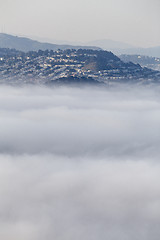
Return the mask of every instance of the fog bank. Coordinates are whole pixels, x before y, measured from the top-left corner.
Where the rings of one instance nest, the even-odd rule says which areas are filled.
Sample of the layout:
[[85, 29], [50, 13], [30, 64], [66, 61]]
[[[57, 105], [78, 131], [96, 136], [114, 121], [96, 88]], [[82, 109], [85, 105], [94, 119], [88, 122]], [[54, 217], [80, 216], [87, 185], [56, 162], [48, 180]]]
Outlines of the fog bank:
[[45, 239], [68, 240], [78, 239], [95, 240], [101, 239], [122, 240], [158, 240], [160, 235], [159, 225], [160, 219], [160, 196], [159, 185], [160, 179], [159, 146], [160, 138], [159, 134], [160, 130], [160, 96], [158, 88], [132, 88], [116, 89], [86, 88], [82, 89], [74, 88], [57, 88], [53, 89], [37, 87], [16, 88], [8, 87], [0, 87], [0, 127], [1, 131], [0, 138], [0, 235], [2, 240], [41, 240]]

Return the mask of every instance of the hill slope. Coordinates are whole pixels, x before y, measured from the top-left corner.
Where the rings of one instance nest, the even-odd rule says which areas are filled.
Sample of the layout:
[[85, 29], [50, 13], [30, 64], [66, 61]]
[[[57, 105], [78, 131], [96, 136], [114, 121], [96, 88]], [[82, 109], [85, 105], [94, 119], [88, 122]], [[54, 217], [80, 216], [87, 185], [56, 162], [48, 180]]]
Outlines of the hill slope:
[[37, 52], [31, 51], [27, 53], [21, 52], [14, 50], [4, 49], [0, 49], [0, 83], [19, 84], [29, 83], [38, 84], [47, 84], [54, 83], [61, 84], [78, 83], [97, 84], [98, 82], [103, 83], [130, 82], [128, 81], [135, 82], [148, 82], [148, 80], [152, 82], [160, 79], [160, 72], [156, 71], [146, 68], [142, 68], [139, 64], [135, 64], [131, 62], [125, 63], [116, 56], [111, 52], [103, 51], [81, 49], [77, 50], [72, 49], [55, 51], [51, 50], [46, 50], [44, 51], [40, 50]]

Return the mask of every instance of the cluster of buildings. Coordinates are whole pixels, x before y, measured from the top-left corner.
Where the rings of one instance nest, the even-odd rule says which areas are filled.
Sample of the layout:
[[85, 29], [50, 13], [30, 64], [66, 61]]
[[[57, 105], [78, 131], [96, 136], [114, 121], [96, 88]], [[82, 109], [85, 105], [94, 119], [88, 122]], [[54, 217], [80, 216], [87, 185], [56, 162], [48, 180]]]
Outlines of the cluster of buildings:
[[158, 71], [150, 70], [152, 69], [143, 68], [138, 64], [129, 63], [125, 63], [118, 58], [110, 52], [93, 50], [84, 50], [81, 49], [77, 50], [70, 50], [46, 51], [39, 50], [38, 52], [29, 52], [27, 53], [19, 52], [16, 54], [7, 54], [0, 57], [0, 79], [1, 83], [19, 84], [36, 83], [42, 84], [59, 79], [72, 77], [79, 78], [92, 78], [100, 82], [114, 82], [119, 81], [136, 79], [141, 80], [147, 79], [151, 80], [158, 79], [160, 75]]

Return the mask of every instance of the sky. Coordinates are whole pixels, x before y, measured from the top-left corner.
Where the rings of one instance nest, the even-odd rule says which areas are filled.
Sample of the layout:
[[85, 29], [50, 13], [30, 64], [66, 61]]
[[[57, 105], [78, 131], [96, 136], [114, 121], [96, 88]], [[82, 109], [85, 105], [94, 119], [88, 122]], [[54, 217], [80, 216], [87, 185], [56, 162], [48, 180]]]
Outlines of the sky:
[[75, 42], [86, 42], [99, 39], [110, 39], [125, 42], [135, 46], [145, 47], [158, 46], [160, 45], [160, 29], [159, 27], [160, 17], [159, 13], [160, 9], [160, 4], [159, 0], [80, 0], [33, 0], [0, 0], [0, 24], [1, 32], [3, 32], [20, 36], [26, 36], [38, 39], [46, 39], [51, 41], [55, 40]]
[[50, 240], [54, 239], [59, 240], [100, 240], [110, 239], [115, 240], [159, 240], [160, 232], [159, 224], [160, 220], [160, 183], [160, 145], [160, 100], [159, 87], [154, 88], [144, 87], [111, 88], [106, 89], [96, 88], [69, 88], [63, 87], [50, 89], [46, 87], [21, 87], [17, 88], [1, 86], [0, 91], [0, 144], [0, 238], [4, 240]]

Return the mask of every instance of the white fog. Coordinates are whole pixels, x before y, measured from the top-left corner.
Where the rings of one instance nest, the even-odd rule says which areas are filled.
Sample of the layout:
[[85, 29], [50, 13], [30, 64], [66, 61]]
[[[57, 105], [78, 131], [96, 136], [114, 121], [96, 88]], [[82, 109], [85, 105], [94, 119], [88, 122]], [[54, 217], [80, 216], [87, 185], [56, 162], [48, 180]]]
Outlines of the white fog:
[[62, 87], [50, 89], [43, 87], [26, 87], [20, 88], [1, 86], [0, 91], [0, 239], [7, 240], [90, 240], [158, 240], [160, 235], [159, 223], [160, 219], [160, 161], [160, 88], [138, 87], [131, 87], [103, 89], [99, 88], [68, 88]]

